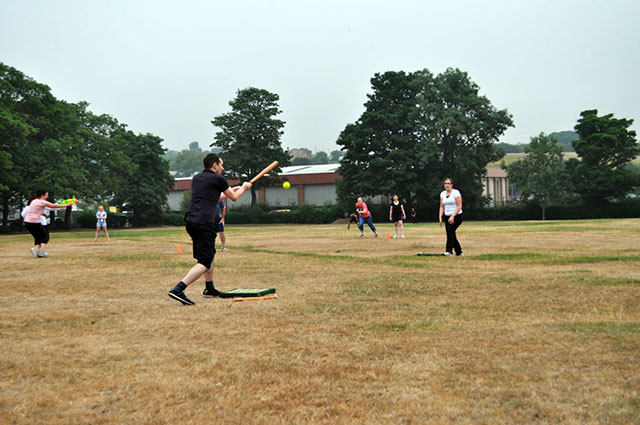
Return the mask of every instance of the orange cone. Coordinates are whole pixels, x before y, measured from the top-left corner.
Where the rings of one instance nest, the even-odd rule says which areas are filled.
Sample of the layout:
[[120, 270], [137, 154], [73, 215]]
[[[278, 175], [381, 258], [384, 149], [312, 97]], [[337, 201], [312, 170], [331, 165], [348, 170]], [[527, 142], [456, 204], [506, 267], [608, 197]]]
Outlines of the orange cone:
[[390, 232], [387, 232], [386, 234], [386, 238], [390, 238]]
[[184, 253], [183, 252], [181, 245], [182, 244], [178, 244], [177, 246], [177, 250], [176, 253], [180, 254]]

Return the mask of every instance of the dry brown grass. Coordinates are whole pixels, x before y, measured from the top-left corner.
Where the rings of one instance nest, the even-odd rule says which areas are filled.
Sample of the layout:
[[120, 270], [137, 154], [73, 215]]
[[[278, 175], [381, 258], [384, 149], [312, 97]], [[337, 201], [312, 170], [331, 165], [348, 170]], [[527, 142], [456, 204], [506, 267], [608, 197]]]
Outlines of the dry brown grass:
[[[92, 232], [53, 233], [49, 260], [29, 257], [29, 235], [1, 236], [0, 361], [0, 423], [175, 424], [179, 423], [278, 424], [335, 423], [376, 424], [399, 423], [599, 423], [640, 424], [640, 219], [560, 222], [464, 223], [459, 231], [466, 258], [416, 257], [417, 251], [442, 252], [445, 231], [432, 224], [407, 226], [407, 240], [357, 238], [357, 231], [343, 226], [228, 226], [230, 253], [218, 253], [215, 281], [218, 288], [275, 287], [280, 299], [245, 303], [201, 298], [202, 281], [186, 290], [197, 306], [185, 308], [165, 294], [193, 263], [187, 248], [182, 255], [165, 253], [190, 244], [183, 228], [112, 231], [112, 242], [91, 243]], [[383, 224], [381, 236], [391, 228]]]

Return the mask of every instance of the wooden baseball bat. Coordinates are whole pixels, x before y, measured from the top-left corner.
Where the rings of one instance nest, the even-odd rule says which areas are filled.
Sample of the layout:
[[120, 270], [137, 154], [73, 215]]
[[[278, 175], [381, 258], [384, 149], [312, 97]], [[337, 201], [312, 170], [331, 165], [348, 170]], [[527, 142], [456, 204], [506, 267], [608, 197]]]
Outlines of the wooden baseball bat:
[[278, 296], [274, 294], [275, 295], [267, 295], [258, 297], [254, 297], [234, 298], [233, 301], [234, 302], [252, 301], [257, 300], [263, 300], [276, 299], [279, 297]]
[[278, 161], [273, 161], [270, 165], [263, 169], [260, 173], [250, 180], [251, 185], [252, 184], [256, 181], [274, 168], [278, 165]]

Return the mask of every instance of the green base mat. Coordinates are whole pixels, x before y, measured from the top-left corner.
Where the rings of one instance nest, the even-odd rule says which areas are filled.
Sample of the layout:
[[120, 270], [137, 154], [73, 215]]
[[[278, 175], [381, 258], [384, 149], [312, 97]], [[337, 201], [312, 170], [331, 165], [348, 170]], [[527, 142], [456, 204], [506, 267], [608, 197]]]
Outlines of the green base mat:
[[429, 253], [420, 252], [416, 254], [418, 255], [416, 256], [443, 256], [443, 254]]
[[244, 297], [258, 297], [263, 296], [267, 294], [271, 294], [276, 292], [275, 288], [238, 288], [232, 290], [220, 293], [219, 297], [223, 298]]

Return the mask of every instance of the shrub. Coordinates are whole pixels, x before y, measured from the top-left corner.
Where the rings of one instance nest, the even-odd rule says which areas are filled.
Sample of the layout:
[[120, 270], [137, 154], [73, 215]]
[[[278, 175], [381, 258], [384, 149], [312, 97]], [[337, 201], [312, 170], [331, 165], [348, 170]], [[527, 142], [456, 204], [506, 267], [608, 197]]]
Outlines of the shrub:
[[184, 224], [184, 214], [168, 212], [163, 215], [162, 223], [166, 225], [181, 226], [185, 225]]
[[[626, 200], [622, 202], [611, 203], [604, 205], [587, 205], [583, 204], [561, 205], [551, 205], [546, 208], [546, 219], [551, 220], [589, 219], [612, 218], [631, 218], [640, 217], [640, 202], [631, 200]], [[508, 206], [489, 208], [484, 208], [473, 210], [465, 210], [464, 215], [465, 219], [478, 220], [542, 220], [542, 211], [540, 206], [531, 203], [526, 205]]]
[[[74, 221], [80, 225], [84, 228], [96, 228], [96, 210], [89, 209], [74, 213]], [[119, 213], [108, 213], [107, 224], [108, 228], [120, 228], [125, 227], [128, 218], [124, 215]]]
[[287, 212], [272, 212], [275, 210], [265, 211], [265, 207], [229, 209], [226, 215], [226, 222], [236, 224], [250, 224], [287, 223], [316, 224], [326, 224], [331, 223], [343, 215], [339, 206], [322, 206], [304, 205], [299, 207], [291, 207], [291, 211]]

